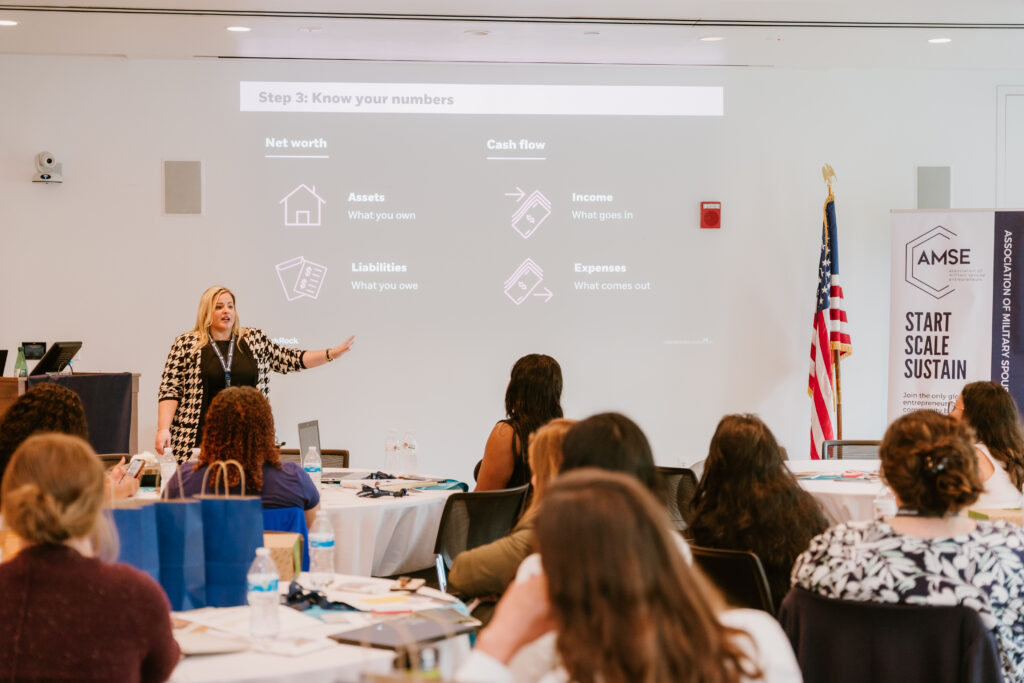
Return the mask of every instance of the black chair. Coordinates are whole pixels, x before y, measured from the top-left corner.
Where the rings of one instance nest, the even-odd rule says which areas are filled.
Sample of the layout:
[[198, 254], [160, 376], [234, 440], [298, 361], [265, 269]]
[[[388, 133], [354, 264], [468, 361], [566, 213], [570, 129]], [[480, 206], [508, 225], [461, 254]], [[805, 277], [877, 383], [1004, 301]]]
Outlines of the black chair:
[[1000, 659], [994, 636], [985, 626], [977, 612], [965, 606], [929, 606], [850, 601], [827, 598], [795, 586], [782, 601], [779, 619], [791, 642], [806, 683], [907, 683], [921, 681], [932, 683], [997, 683], [1003, 680]]
[[[322, 468], [349, 468], [349, 451], [346, 449], [321, 449]], [[301, 459], [298, 449], [281, 449], [281, 460], [284, 462], [294, 462], [301, 463]]]
[[434, 551], [438, 588], [443, 591], [447, 584], [447, 574], [455, 557], [462, 552], [491, 542], [509, 534], [523, 509], [530, 489], [529, 484], [517, 487], [483, 492], [465, 492], [455, 493], [448, 497], [441, 516]]
[[692, 511], [690, 505], [695, 493], [697, 485], [697, 478], [693, 471], [687, 468], [665, 467], [658, 466], [657, 470], [661, 481], [662, 491], [666, 508], [675, 527], [680, 531], [685, 530], [692, 518]]
[[860, 440], [825, 440], [823, 444], [823, 459], [865, 459], [870, 460], [879, 458], [879, 451], [880, 441]]
[[112, 468], [118, 464], [123, 457], [126, 465], [132, 458], [132, 454], [122, 453], [105, 453], [103, 454], [97, 454], [102, 463], [105, 470]]
[[767, 577], [759, 558], [755, 553], [747, 551], [715, 549], [690, 545], [695, 563], [724, 594], [730, 605], [763, 610], [774, 615], [775, 609]]

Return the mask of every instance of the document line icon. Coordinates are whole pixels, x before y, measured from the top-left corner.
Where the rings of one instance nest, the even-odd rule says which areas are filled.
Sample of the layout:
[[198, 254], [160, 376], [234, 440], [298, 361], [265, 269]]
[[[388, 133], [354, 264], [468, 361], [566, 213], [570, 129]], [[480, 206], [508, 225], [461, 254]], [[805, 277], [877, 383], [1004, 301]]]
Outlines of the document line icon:
[[278, 277], [288, 301], [292, 301], [304, 297], [317, 299], [327, 270], [325, 266], [311, 262], [300, 256], [275, 265]]

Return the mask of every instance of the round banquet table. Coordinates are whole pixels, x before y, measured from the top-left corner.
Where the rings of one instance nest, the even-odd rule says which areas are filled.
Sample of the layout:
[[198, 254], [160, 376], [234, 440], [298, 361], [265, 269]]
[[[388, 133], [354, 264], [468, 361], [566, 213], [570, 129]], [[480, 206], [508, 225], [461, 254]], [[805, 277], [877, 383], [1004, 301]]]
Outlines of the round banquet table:
[[[442, 512], [447, 499], [455, 490], [412, 490], [404, 497], [383, 496], [378, 498], [361, 498], [356, 495], [357, 490], [336, 485], [325, 484], [321, 492], [321, 506], [326, 512], [331, 522], [335, 536], [335, 571], [342, 574], [365, 576], [389, 576], [415, 571], [434, 566], [434, 546]], [[330, 469], [323, 470], [326, 478], [359, 471], [357, 470]]]
[[[817, 500], [831, 525], [851, 521], [869, 521], [874, 518], [873, 500], [886, 486], [877, 476], [880, 460], [868, 460], [849, 459], [844, 460], [789, 460], [786, 464], [797, 478], [799, 485]], [[845, 473], [862, 473], [867, 476], [857, 477], [825, 478]]]
[[[189, 643], [194, 647], [205, 636], [212, 633], [244, 642], [247, 649], [238, 652], [199, 654], [182, 658], [172, 675], [170, 683], [357, 683], [365, 673], [391, 673], [395, 651], [343, 644], [328, 640], [328, 636], [390, 617], [356, 612], [330, 612], [341, 622], [328, 623], [282, 605], [278, 608], [281, 620], [280, 640], [317, 641], [310, 650], [294, 654], [277, 654], [255, 651], [248, 643], [249, 607], [211, 608], [171, 613], [178, 625], [190, 621], [190, 628], [199, 628], [199, 641], [193, 635]], [[469, 654], [469, 638], [461, 636], [438, 643], [439, 667], [449, 677]], [[378, 594], [387, 595], [392, 582], [384, 579], [336, 575], [332, 586], [371, 582], [377, 584]], [[435, 607], [451, 599], [438, 591], [424, 587], [420, 592], [428, 596], [440, 596], [436, 604], [425, 604], [420, 607]], [[327, 598], [334, 600], [347, 600], [347, 594], [328, 589]], [[287, 592], [287, 584], [282, 583], [281, 590]], [[175, 637], [182, 638], [176, 628]]]

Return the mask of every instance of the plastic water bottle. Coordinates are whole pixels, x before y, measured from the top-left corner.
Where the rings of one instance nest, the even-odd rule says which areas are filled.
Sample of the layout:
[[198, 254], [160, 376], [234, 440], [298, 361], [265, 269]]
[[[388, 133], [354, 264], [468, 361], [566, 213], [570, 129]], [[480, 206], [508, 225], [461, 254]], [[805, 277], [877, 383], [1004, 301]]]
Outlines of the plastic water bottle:
[[322, 464], [321, 457], [316, 447], [310, 445], [303, 461], [303, 468], [310, 477], [317, 489], [321, 489], [322, 473]]
[[23, 346], [19, 346], [15, 366], [15, 376], [20, 377], [24, 377], [28, 375], [27, 365]]
[[280, 602], [278, 588], [279, 574], [267, 548], [261, 547], [256, 550], [256, 555], [247, 575], [247, 597], [250, 608], [250, 634], [254, 640], [270, 640], [277, 636], [279, 629], [278, 606]]
[[400, 457], [401, 468], [404, 473], [414, 474], [418, 472], [417, 444], [414, 434], [412, 430], [406, 430], [401, 443], [401, 459]]
[[315, 589], [323, 589], [333, 581], [334, 567], [334, 555], [335, 539], [332, 526], [325, 512], [321, 508], [318, 512], [312, 528], [309, 532], [310, 564], [310, 579]]
[[399, 468], [400, 443], [397, 429], [393, 428], [388, 430], [385, 442], [385, 448], [384, 471], [390, 474], [394, 474]]

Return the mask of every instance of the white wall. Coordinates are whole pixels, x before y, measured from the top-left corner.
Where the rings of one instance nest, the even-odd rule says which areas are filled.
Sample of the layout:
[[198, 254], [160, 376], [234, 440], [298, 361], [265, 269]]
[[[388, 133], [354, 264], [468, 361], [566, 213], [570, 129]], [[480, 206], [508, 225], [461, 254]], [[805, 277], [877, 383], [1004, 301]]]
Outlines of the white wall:
[[[810, 408], [806, 388], [812, 305], [825, 188], [818, 169], [826, 162], [835, 167], [842, 272], [855, 353], [842, 367], [846, 438], [879, 438], [884, 429], [889, 298], [889, 210], [914, 207], [916, 165], [951, 165], [953, 208], [981, 208], [995, 205], [997, 86], [1024, 83], [1024, 72], [640, 68], [134, 61], [124, 59], [0, 57], [0, 129], [4, 131], [0, 163], [0, 293], [0, 348], [15, 349], [21, 340], [83, 339], [79, 370], [140, 372], [140, 443], [150, 447], [156, 424], [156, 390], [166, 352], [174, 335], [190, 327], [200, 291], [217, 281], [237, 289], [242, 323], [262, 326], [273, 336], [299, 336], [306, 348], [321, 348], [354, 333], [361, 335], [352, 355], [326, 369], [273, 379], [271, 396], [280, 436], [295, 445], [297, 421], [319, 416], [325, 446], [350, 448], [355, 466], [378, 466], [386, 427], [415, 427], [421, 446], [421, 469], [468, 478], [492, 423], [503, 415], [502, 395], [517, 349], [460, 344], [460, 335], [420, 320], [412, 340], [422, 337], [429, 356], [409, 355], [406, 340], [382, 337], [372, 314], [310, 309], [305, 318], [277, 313], [275, 283], [246, 279], [250, 226], [238, 217], [240, 206], [256, 198], [244, 182], [246, 167], [228, 127], [238, 112], [238, 80], [296, 80], [720, 85], [725, 87], [725, 115], [716, 134], [717, 152], [682, 135], [673, 141], [687, 170], [678, 192], [683, 228], [692, 229], [700, 199], [724, 202], [724, 230], [695, 236], [697, 251], [679, 255], [679, 266], [712, 286], [684, 289], [670, 317], [698, 316], [715, 337], [713, 346], [685, 350], [686, 360], [668, 357], [677, 350], [636, 350], [641, 362], [665, 365], [668, 379], [643, 398], [643, 387], [627, 387], [634, 372], [616, 371], [621, 359], [599, 338], [575, 359], [551, 344], [567, 375], [563, 406], [572, 418], [611, 408], [626, 411], [647, 431], [661, 464], [689, 463], [702, 457], [718, 416], [726, 412], [757, 411], [795, 458], [807, 453]], [[164, 159], [204, 160], [205, 215], [192, 217], [162, 215], [162, 163]], [[64, 185], [30, 184], [34, 155], [45, 148], [64, 162]], [[484, 357], [486, 370], [455, 381], [445, 381], [469, 357]], [[428, 376], [429, 390], [403, 396], [402, 377]], [[640, 167], [631, 172], [655, 176], [664, 169]], [[315, 239], [300, 237], [309, 253], [317, 249]]]

